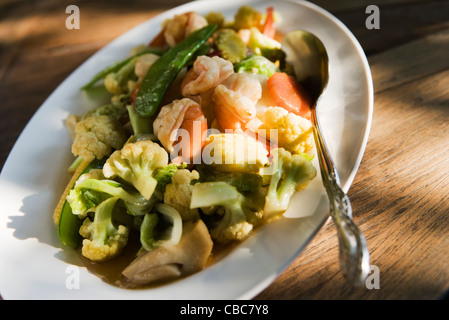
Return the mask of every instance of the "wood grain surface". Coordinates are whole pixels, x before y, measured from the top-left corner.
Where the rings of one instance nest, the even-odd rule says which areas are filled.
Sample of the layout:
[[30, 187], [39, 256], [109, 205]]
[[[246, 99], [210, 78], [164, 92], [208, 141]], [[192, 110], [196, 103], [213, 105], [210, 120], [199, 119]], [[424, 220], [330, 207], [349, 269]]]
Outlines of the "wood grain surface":
[[[351, 0], [335, 1], [316, 0], [311, 1], [330, 11], [354, 33], [366, 53], [372, 72], [375, 92], [373, 121], [365, 154], [349, 193], [355, 220], [366, 236], [371, 258], [371, 264], [379, 269], [380, 287], [371, 289], [365, 286], [355, 289], [348, 285], [339, 266], [337, 237], [332, 222], [324, 226], [300, 256], [268, 287], [257, 295], [254, 299], [312, 299], [317, 300], [350, 299], [441, 299], [449, 288], [449, 34], [449, 1], [406, 0], [376, 1]], [[117, 1], [2, 0], [0, 5], [0, 169], [20, 133], [39, 106], [58, 85], [86, 59], [113, 39], [146, 20], [170, 8], [186, 2], [181, 0]], [[80, 30], [65, 29], [65, 7], [73, 3], [80, 7], [82, 17]], [[366, 5], [377, 5], [380, 10], [380, 29], [366, 29]]]

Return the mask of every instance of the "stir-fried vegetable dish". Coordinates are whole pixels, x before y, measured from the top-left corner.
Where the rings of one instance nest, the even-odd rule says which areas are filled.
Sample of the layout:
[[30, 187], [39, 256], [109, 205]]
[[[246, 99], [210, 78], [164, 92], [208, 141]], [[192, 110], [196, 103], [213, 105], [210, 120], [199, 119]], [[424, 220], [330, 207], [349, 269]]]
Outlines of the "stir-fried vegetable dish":
[[317, 175], [312, 161], [314, 153], [313, 131], [310, 119], [310, 97], [295, 79], [293, 69], [286, 60], [281, 44], [282, 35], [276, 28], [280, 18], [272, 7], [261, 13], [250, 6], [243, 6], [228, 20], [221, 13], [213, 12], [203, 16], [193, 11], [177, 15], [164, 22], [159, 33], [150, 43], [134, 48], [128, 57], [100, 71], [81, 90], [87, 91], [102, 87], [110, 94], [110, 102], [86, 113], [69, 115], [65, 123], [73, 140], [71, 150], [75, 159], [69, 170], [72, 176], [53, 214], [63, 244], [79, 251], [83, 258], [95, 264], [111, 262], [133, 249], [132, 259], [121, 271], [120, 286], [137, 287], [179, 278], [198, 272], [208, 266], [216, 247], [230, 246], [246, 239], [260, 226], [281, 217], [288, 208], [293, 195], [305, 188]]

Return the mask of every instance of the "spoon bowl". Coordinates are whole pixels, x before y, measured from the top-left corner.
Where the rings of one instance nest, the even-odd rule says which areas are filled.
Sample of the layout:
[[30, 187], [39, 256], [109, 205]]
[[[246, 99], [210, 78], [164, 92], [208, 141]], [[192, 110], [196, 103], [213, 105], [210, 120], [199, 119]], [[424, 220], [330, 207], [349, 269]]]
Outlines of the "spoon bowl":
[[312, 98], [312, 107], [315, 107], [318, 99], [326, 87], [329, 79], [329, 59], [325, 48], [323, 44], [316, 36], [309, 32], [301, 30], [296, 30], [286, 34], [283, 39], [282, 43], [282, 47], [287, 57], [287, 61], [293, 65], [297, 81], [303, 86]]
[[312, 97], [311, 118], [322, 180], [329, 199], [331, 216], [336, 228], [339, 241], [340, 264], [348, 281], [355, 286], [363, 284], [369, 272], [369, 254], [364, 236], [352, 219], [352, 210], [349, 198], [341, 188], [339, 176], [324, 140], [317, 116], [317, 109], [320, 97], [327, 86], [329, 78], [329, 57], [321, 40], [312, 33], [302, 30], [296, 30], [286, 34], [282, 42], [282, 47], [286, 54], [288, 62], [293, 66], [297, 80]]

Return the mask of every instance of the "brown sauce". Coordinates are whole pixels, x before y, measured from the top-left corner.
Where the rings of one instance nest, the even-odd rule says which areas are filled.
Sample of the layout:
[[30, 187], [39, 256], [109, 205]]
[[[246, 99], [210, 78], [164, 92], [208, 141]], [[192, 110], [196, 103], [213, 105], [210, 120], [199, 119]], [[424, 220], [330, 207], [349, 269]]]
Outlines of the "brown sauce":
[[[138, 289], [153, 288], [182, 279], [180, 278], [168, 281], [154, 283], [147, 285], [141, 285], [137, 286], [127, 281], [122, 275], [122, 271], [135, 259], [138, 252], [141, 247], [140, 241], [137, 234], [131, 234], [127, 245], [123, 250], [121, 255], [110, 260], [99, 263], [93, 262], [82, 256], [80, 249], [78, 252], [87, 270], [107, 283], [119, 287], [126, 289]], [[230, 244], [219, 244], [215, 243], [210, 257], [205, 267], [207, 268], [221, 260], [234, 249], [238, 242]]]
[[80, 249], [79, 254], [83, 263], [90, 272], [109, 284], [116, 285], [120, 282], [122, 277], [121, 273], [136, 257], [137, 253], [140, 248], [140, 244], [139, 240], [137, 236], [131, 234], [129, 238], [128, 242], [126, 246], [123, 250], [122, 254], [110, 260], [99, 263], [93, 262], [86, 258], [82, 256]]

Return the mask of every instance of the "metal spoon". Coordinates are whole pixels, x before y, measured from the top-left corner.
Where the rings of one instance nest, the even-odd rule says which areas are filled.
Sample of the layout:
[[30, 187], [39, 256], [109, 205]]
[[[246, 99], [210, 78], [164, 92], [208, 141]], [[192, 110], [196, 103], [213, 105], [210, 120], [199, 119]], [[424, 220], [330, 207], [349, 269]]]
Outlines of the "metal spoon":
[[329, 198], [331, 216], [336, 227], [339, 241], [340, 263], [347, 279], [355, 286], [363, 284], [369, 272], [369, 255], [365, 238], [352, 219], [352, 209], [349, 199], [341, 187], [339, 176], [328, 151], [318, 122], [316, 110], [319, 98], [327, 85], [329, 77], [329, 62], [327, 53], [323, 43], [314, 35], [301, 29], [286, 34], [282, 42], [282, 47], [287, 56], [287, 61], [293, 65], [298, 81], [310, 94], [313, 101], [311, 110], [312, 112], [311, 119], [313, 126], [314, 135], [323, 183]]

